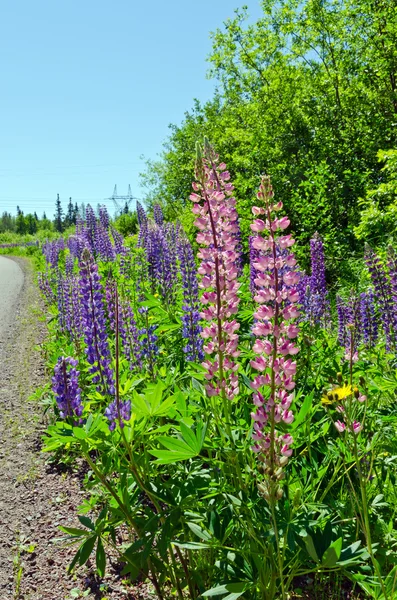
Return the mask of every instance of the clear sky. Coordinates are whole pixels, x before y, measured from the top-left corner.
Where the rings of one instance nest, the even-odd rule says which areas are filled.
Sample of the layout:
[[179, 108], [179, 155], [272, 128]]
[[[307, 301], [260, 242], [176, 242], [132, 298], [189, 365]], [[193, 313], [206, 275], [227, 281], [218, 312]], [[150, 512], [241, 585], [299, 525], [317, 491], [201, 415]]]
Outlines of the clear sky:
[[40, 217], [45, 209], [48, 217], [53, 217], [56, 194], [59, 193], [65, 208], [70, 195], [74, 201], [96, 204], [112, 194], [116, 183], [119, 194], [126, 193], [130, 183], [134, 197], [142, 197], [138, 175], [143, 169], [142, 156], [155, 159], [167, 134], [169, 123], [180, 123], [186, 110], [191, 108], [194, 97], [205, 101], [211, 97], [215, 83], [206, 79], [208, 67], [206, 60], [211, 48], [209, 33], [222, 25], [238, 6], [247, 4], [252, 19], [259, 18], [261, 11], [257, 0], [38, 0], [6, 0], [2, 4], [0, 44], [1, 67], [0, 122], [0, 214], [5, 210], [15, 214], [17, 204], [26, 213], [36, 211]]

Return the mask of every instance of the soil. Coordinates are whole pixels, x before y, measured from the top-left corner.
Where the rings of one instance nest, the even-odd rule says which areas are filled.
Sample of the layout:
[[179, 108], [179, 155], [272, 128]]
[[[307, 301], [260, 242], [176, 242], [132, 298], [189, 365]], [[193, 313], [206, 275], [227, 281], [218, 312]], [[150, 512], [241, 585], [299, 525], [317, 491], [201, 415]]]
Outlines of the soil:
[[2, 307], [0, 318], [0, 558], [0, 600], [67, 600], [75, 598], [118, 600], [142, 600], [152, 597], [144, 584], [126, 589], [119, 574], [119, 564], [110, 565], [109, 574], [102, 580], [97, 579], [91, 566], [82, 568], [72, 576], [67, 573], [67, 567], [74, 555], [74, 548], [66, 546], [58, 525], [79, 526], [76, 515], [84, 495], [78, 471], [58, 469], [48, 463], [48, 456], [41, 453], [41, 439], [47, 425], [43, 404], [29, 396], [49, 381], [39, 347], [46, 334], [46, 318], [39, 293], [34, 283], [31, 265], [25, 258], [0, 258], [3, 267], [6, 260], [13, 260], [22, 270], [21, 285], [1, 285], [1, 296], [7, 295], [7, 308]]

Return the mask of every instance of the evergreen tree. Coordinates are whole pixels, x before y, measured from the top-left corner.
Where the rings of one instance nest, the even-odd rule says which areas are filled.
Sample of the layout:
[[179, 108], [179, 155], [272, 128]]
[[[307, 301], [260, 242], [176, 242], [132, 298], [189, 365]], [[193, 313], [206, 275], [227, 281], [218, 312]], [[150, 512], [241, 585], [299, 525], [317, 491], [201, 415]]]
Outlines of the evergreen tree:
[[23, 235], [27, 233], [27, 224], [24, 216], [22, 211], [19, 211], [19, 212], [16, 219], [16, 233]]
[[38, 221], [39, 220], [37, 214], [35, 210], [33, 217], [34, 216], [35, 221]]
[[44, 210], [42, 218], [43, 220], [47, 220], [46, 213]]
[[71, 226], [69, 225], [75, 224], [74, 211], [73, 202], [72, 204], [72, 199], [70, 196], [69, 200], [67, 214], [65, 220], [66, 227], [67, 226]]
[[59, 194], [57, 194], [56, 207], [56, 211], [54, 220], [55, 230], [59, 232], [63, 232], [64, 228], [63, 217], [63, 210], [61, 204], [60, 197], [59, 199]]
[[32, 214], [28, 214], [25, 219], [26, 228], [26, 232], [32, 235], [36, 233], [37, 231], [37, 222]]

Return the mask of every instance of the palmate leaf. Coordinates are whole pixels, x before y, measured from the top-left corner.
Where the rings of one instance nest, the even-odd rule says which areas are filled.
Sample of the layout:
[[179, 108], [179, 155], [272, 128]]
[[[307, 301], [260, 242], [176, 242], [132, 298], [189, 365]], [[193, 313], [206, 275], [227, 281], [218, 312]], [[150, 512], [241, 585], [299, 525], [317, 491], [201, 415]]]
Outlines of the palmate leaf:
[[168, 450], [151, 450], [150, 453], [158, 459], [154, 463], [161, 464], [169, 464], [193, 458], [199, 455], [204, 442], [207, 427], [200, 422], [197, 427], [195, 432], [184, 424], [180, 422], [180, 427], [182, 435], [182, 439], [178, 438], [162, 436], [157, 439], [158, 442]]

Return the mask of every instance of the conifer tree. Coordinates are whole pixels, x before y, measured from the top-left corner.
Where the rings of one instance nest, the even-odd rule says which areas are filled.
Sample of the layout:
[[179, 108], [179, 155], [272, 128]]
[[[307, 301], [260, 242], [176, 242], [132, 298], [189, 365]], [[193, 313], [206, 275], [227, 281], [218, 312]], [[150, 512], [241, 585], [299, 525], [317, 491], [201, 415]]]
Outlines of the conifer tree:
[[63, 232], [64, 228], [63, 217], [63, 210], [61, 204], [60, 197], [59, 199], [59, 194], [57, 194], [56, 206], [56, 210], [54, 222], [55, 227], [56, 231], [61, 232]]

